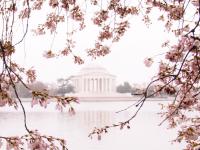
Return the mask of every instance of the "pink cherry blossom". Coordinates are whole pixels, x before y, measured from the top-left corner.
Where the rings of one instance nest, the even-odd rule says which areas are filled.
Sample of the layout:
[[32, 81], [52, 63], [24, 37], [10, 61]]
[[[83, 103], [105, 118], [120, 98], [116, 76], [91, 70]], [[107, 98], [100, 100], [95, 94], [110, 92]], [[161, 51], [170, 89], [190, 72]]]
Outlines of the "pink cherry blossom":
[[47, 106], [49, 103], [49, 101], [47, 100], [41, 100], [40, 103], [41, 106], [45, 108], [47, 108]]
[[32, 107], [37, 104], [38, 104], [38, 100], [35, 98], [33, 98], [31, 103], [31, 107]]
[[146, 67], [150, 67], [153, 63], [153, 59], [151, 58], [145, 58], [144, 63]]
[[29, 142], [28, 146], [30, 149], [31, 150], [47, 150], [48, 149], [48, 145], [41, 139], [37, 138]]
[[4, 99], [0, 99], [0, 107], [2, 107], [6, 105], [7, 101]]
[[61, 104], [57, 104], [56, 107], [56, 109], [62, 112], [63, 112], [63, 106], [62, 108]]

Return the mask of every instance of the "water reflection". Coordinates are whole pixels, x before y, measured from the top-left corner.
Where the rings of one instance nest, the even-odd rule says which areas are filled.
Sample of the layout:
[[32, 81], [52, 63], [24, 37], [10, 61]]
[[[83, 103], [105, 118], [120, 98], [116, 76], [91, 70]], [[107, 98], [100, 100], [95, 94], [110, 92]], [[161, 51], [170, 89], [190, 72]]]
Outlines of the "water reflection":
[[113, 112], [105, 111], [83, 111], [85, 112], [81, 112], [78, 114], [80, 119], [81, 124], [82, 124], [88, 127], [93, 127], [91, 126], [99, 127], [104, 126], [110, 124], [113, 119], [114, 119], [113, 116]]
[[[143, 110], [132, 124], [130, 130], [121, 131], [118, 129], [114, 129], [110, 131], [107, 135], [106, 134], [100, 142], [95, 139], [91, 140], [87, 137], [90, 131], [95, 127], [100, 127], [121, 121], [129, 118], [132, 112], [126, 111], [119, 114], [114, 113], [120, 108], [124, 107], [121, 103], [117, 103], [111, 102], [106, 104], [100, 103], [86, 103], [82, 104], [76, 108], [77, 111], [75, 116], [70, 116], [67, 112], [63, 112], [51, 111], [53, 110], [43, 112], [39, 111], [31, 111], [27, 112], [28, 124], [31, 129], [37, 129], [41, 132], [45, 134], [57, 136], [67, 139], [70, 150], [134, 150], [132, 149], [145, 150], [147, 149], [152, 150], [176, 150], [181, 149], [181, 145], [171, 145], [170, 140], [175, 136], [176, 132], [171, 130], [166, 130], [166, 125], [159, 127], [157, 125], [161, 119], [156, 115], [156, 110], [155, 104], [151, 103], [146, 104]], [[1, 135], [7, 136], [12, 135], [21, 135], [25, 133], [23, 122], [23, 116], [21, 112], [13, 112], [9, 111], [5, 112], [0, 111], [0, 119]], [[25, 109], [30, 109], [28, 104]]]

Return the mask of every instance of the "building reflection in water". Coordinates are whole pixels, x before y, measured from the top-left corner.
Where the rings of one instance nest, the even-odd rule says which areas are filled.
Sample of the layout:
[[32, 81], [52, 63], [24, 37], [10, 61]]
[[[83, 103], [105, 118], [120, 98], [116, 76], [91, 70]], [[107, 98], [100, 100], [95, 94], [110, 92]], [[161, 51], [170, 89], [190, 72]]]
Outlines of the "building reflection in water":
[[89, 127], [93, 126], [97, 127], [101, 127], [107, 125], [109, 125], [113, 120], [114, 115], [113, 112], [105, 111], [85, 111], [80, 113], [79, 112], [79, 117], [82, 124], [87, 126]]
[[101, 110], [85, 110], [81, 111], [77, 111], [75, 115], [73, 116], [69, 116], [66, 112], [60, 113], [62, 114], [57, 114], [57, 122], [62, 122], [61, 126], [69, 127], [73, 127], [74, 128], [75, 126], [80, 129], [81, 128], [87, 132], [94, 128], [95, 127], [99, 127], [97, 128], [103, 127], [107, 125], [112, 125], [113, 123], [117, 123], [120, 121], [122, 121], [129, 117], [131, 115], [127, 112], [123, 112], [119, 114], [116, 113], [112, 111], [105, 110], [99, 111]]
[[[79, 111], [73, 116], [66, 116], [66, 113], [63, 113], [63, 115], [67, 117], [65, 117], [57, 116], [61, 119], [62, 118], [62, 121], [69, 125], [69, 123], [72, 124], [73, 122], [73, 126], [77, 126], [78, 128], [83, 127], [88, 130], [90, 130], [94, 127], [102, 127], [108, 125], [112, 125], [110, 124], [116, 123], [125, 119], [126, 118], [128, 118], [129, 114], [128, 112], [124, 112], [119, 114], [114, 113], [116, 112], [111, 111], [107, 111], [91, 110], [85, 110], [83, 111]], [[65, 119], [64, 121], [63, 119], [64, 117]]]

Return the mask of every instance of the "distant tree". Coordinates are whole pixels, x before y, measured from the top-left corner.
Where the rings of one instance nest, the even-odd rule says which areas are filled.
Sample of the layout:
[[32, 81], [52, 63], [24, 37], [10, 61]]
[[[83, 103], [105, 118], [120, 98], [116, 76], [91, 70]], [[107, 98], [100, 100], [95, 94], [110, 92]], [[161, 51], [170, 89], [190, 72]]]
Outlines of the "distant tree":
[[59, 85], [56, 93], [63, 96], [67, 93], [72, 93], [76, 91], [74, 91], [74, 87], [71, 83], [70, 85], [70, 78], [66, 79], [61, 78], [57, 80], [58, 85]]
[[69, 84], [66, 88], [66, 93], [74, 93], [75, 92], [74, 87], [73, 85]]
[[74, 86], [70, 84], [65, 86], [59, 87], [58, 88], [56, 93], [63, 96], [67, 93], [74, 93], [75, 91], [74, 90]]
[[134, 95], [141, 95], [142, 94], [144, 89], [133, 87], [132, 88], [131, 94]]
[[[20, 84], [16, 84], [16, 88], [18, 93], [18, 96], [22, 98], [28, 98], [32, 97], [32, 94], [30, 90], [25, 87], [24, 86], [22, 83], [18, 83]], [[36, 82], [28, 84], [27, 85], [28, 87], [36, 91], [41, 91], [46, 90], [48, 89], [47, 84], [46, 86], [43, 82], [39, 81], [36, 81]], [[12, 87], [11, 89], [11, 93], [14, 97], [15, 96], [14, 93], [14, 91]]]
[[[19, 97], [24, 98], [32, 97], [31, 96], [31, 94], [29, 90], [20, 83], [18, 84], [16, 84], [16, 88], [18, 92]], [[14, 94], [14, 89], [12, 88], [10, 89], [12, 97], [16, 97], [15, 92]]]
[[117, 86], [116, 91], [119, 93], [131, 93], [132, 92], [132, 88], [130, 84], [128, 82], [124, 82], [123, 85], [121, 85]]
[[44, 83], [40, 81], [37, 81], [31, 84], [29, 84], [29, 85], [31, 89], [39, 91], [43, 90], [47, 90], [48, 88], [48, 86]]

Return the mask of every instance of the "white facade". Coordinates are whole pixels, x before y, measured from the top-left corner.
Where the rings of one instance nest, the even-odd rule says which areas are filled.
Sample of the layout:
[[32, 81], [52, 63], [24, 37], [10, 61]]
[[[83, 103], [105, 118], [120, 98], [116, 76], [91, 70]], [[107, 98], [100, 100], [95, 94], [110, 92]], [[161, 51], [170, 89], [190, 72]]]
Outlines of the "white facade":
[[115, 80], [116, 77], [113, 75], [109, 74], [107, 70], [106, 69], [96, 65], [92, 65], [85, 67], [80, 71], [78, 75], [72, 77], [71, 80], [75, 88], [75, 92], [77, 93], [86, 94], [108, 94], [115, 93], [116, 89]]

